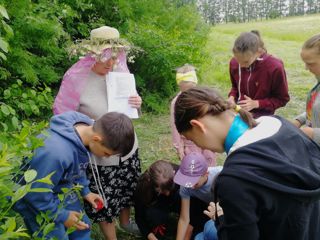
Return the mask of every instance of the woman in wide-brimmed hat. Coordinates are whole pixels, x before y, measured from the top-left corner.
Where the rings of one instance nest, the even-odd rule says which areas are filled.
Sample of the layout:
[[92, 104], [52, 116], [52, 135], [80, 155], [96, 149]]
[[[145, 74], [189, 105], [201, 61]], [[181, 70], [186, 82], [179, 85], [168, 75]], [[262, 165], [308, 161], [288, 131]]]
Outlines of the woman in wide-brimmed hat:
[[[71, 48], [73, 54], [85, 55], [65, 73], [61, 86], [55, 100], [53, 108], [54, 113], [57, 114], [71, 110], [78, 111], [87, 115], [95, 119], [108, 112], [107, 97], [106, 75], [112, 71], [129, 73], [126, 60], [126, 52], [130, 47], [127, 41], [120, 39], [119, 33], [117, 29], [108, 26], [105, 26], [92, 30], [90, 34], [90, 40], [83, 40], [79, 41]], [[116, 239], [115, 223], [114, 218], [120, 215], [120, 226], [129, 232], [138, 233], [138, 229], [135, 223], [130, 221], [130, 208], [133, 204], [133, 194], [137, 184], [137, 180], [141, 171], [140, 166], [140, 161], [138, 155], [138, 143], [136, 138], [133, 150], [127, 156], [120, 158], [116, 156], [105, 158], [92, 157], [96, 165], [88, 167], [87, 173], [90, 184], [91, 191], [101, 194], [104, 200], [104, 208], [97, 212], [88, 205], [84, 205], [88, 215], [94, 222], [98, 222], [103, 233], [106, 239]], [[135, 108], [140, 108], [142, 101], [140, 96], [137, 94], [129, 98], [129, 104]]]
[[[89, 103], [82, 99], [83, 95], [88, 95], [85, 90], [94, 82], [89, 80], [99, 78], [104, 80], [99, 82], [105, 87], [104, 77], [111, 71], [122, 72], [129, 72], [127, 65], [126, 55], [126, 51], [130, 49], [129, 43], [120, 37], [118, 30], [114, 28], [105, 26], [92, 30], [90, 34], [90, 40], [81, 40], [71, 47], [71, 54], [85, 55], [81, 59], [72, 66], [65, 74], [53, 106], [54, 113], [57, 114], [67, 111], [74, 110], [82, 112], [96, 119], [99, 115], [103, 115], [103, 112], [98, 111], [96, 108], [97, 103], [90, 100]], [[142, 101], [139, 95], [129, 97], [129, 102], [133, 107], [140, 108]], [[103, 103], [99, 103], [99, 108], [107, 109], [107, 103], [105, 100]], [[106, 97], [106, 90], [104, 95]]]

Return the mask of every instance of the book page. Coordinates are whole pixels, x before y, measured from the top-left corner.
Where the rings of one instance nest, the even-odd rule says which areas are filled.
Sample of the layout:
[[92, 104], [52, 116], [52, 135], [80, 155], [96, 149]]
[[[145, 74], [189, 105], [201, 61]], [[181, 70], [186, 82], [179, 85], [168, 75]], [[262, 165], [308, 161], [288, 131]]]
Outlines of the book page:
[[113, 72], [109, 72], [106, 80], [108, 100], [108, 113], [113, 111], [122, 113], [126, 114], [129, 118], [138, 118], [138, 113], [137, 109], [130, 106], [128, 102], [129, 97], [137, 94], [134, 75], [129, 73]]

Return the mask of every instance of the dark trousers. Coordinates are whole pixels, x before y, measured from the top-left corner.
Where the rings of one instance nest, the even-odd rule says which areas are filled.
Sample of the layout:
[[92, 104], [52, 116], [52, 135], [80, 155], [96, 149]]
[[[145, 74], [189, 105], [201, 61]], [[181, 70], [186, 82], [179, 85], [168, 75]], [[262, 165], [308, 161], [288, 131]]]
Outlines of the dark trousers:
[[148, 224], [148, 227], [152, 229], [152, 231], [159, 240], [165, 239], [169, 239], [176, 234], [176, 229], [177, 225], [178, 215], [180, 212], [180, 199], [178, 191], [173, 198], [169, 201], [167, 201], [166, 197], [160, 196], [158, 200], [155, 204], [144, 209], [144, 216], [145, 220]]

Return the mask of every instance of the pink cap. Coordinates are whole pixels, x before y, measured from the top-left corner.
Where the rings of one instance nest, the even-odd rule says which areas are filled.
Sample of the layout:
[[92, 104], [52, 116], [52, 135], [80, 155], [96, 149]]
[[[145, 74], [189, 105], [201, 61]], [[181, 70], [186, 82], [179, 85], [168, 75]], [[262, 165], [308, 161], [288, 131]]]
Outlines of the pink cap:
[[198, 181], [200, 177], [204, 175], [208, 170], [208, 163], [205, 157], [200, 153], [194, 152], [190, 152], [192, 153], [188, 154], [182, 159], [180, 167], [176, 174], [174, 178], [174, 182], [184, 187], [190, 188], [194, 186]]

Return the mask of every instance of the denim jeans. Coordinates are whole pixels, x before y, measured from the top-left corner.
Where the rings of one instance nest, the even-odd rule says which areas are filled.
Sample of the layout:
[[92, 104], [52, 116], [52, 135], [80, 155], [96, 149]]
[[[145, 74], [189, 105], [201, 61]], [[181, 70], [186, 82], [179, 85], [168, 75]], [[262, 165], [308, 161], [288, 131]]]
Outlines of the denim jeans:
[[218, 240], [217, 233], [217, 232], [214, 221], [210, 220], [208, 221], [207, 221], [204, 227], [204, 231], [198, 234], [197, 234], [194, 240]]

